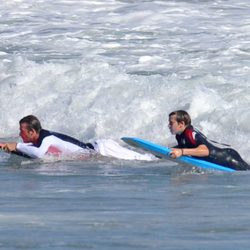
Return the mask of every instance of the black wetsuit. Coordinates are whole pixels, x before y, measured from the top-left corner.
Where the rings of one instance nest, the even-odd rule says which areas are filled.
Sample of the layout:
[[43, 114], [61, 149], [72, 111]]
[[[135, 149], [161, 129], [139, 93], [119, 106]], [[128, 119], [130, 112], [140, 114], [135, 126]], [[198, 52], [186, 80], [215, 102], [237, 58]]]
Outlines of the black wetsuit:
[[178, 143], [178, 148], [195, 148], [203, 144], [207, 146], [209, 151], [209, 156], [205, 157], [194, 157], [204, 160], [221, 165], [227, 167], [237, 170], [250, 170], [250, 165], [245, 162], [241, 157], [238, 152], [231, 148], [219, 148], [212, 144], [212, 142], [208, 141], [206, 137], [200, 132], [195, 130], [192, 126], [190, 126], [185, 129], [183, 133], [179, 135], [175, 135]]

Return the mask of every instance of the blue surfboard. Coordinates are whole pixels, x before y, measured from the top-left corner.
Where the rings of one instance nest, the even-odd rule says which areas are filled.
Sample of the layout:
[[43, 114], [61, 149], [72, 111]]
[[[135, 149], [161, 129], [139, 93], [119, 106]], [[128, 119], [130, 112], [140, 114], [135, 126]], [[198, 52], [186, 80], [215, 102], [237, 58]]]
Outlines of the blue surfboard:
[[[158, 157], [170, 160], [173, 160], [170, 156], [171, 149], [167, 147], [156, 144], [139, 138], [131, 137], [123, 137], [122, 140], [128, 144], [132, 146], [140, 148], [144, 150], [148, 151]], [[174, 160], [176, 162], [182, 163], [186, 164], [205, 169], [216, 170], [218, 170], [228, 172], [232, 172], [236, 171], [236, 170], [226, 167], [213, 163], [203, 160], [188, 156], [182, 156]]]

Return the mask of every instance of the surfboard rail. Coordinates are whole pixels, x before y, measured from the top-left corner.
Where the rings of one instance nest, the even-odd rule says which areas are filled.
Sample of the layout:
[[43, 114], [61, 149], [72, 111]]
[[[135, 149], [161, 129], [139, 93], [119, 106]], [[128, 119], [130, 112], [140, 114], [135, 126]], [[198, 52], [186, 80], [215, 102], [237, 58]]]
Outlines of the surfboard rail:
[[[170, 155], [171, 149], [165, 146], [160, 145], [146, 140], [135, 137], [122, 137], [121, 139], [128, 144], [134, 147], [137, 147], [150, 152], [156, 156], [162, 158], [170, 160], [173, 160]], [[189, 156], [182, 156], [174, 160], [176, 162], [188, 164], [197, 167], [205, 169], [210, 169], [228, 172], [232, 172], [237, 171], [231, 168], [227, 167], [226, 167], [213, 163], [203, 160], [199, 159]]]

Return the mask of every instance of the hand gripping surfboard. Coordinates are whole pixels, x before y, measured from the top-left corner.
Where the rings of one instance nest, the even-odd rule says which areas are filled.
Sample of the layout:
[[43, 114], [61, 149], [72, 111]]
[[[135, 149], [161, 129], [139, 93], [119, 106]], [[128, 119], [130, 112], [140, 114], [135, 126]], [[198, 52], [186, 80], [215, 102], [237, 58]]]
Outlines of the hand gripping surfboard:
[[203, 160], [198, 159], [190, 156], [182, 156], [176, 159], [171, 158], [170, 155], [171, 149], [165, 146], [162, 146], [139, 138], [133, 137], [122, 137], [124, 138], [120, 138], [125, 142], [130, 145], [147, 151], [158, 157], [163, 158], [169, 160], [173, 160], [176, 162], [182, 163], [190, 165], [204, 169], [217, 170], [228, 172], [232, 172], [237, 171], [231, 168], [227, 167], [226, 167], [213, 163]]

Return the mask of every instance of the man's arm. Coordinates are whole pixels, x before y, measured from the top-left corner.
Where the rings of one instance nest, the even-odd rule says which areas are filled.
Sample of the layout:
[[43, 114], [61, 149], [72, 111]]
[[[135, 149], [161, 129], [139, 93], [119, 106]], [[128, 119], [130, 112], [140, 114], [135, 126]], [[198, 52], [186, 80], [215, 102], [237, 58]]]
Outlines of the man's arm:
[[63, 140], [52, 135], [43, 139], [42, 143], [41, 143], [40, 147], [36, 147], [31, 144], [23, 143], [18, 143], [16, 147], [17, 151], [21, 152], [33, 158], [43, 158], [47, 153], [51, 153], [56, 155], [65, 153], [69, 153], [76, 152], [80, 150], [82, 150], [82, 148], [76, 145], [69, 142]]
[[186, 155], [191, 156], [201, 157], [205, 157], [209, 155], [209, 150], [207, 146], [203, 144], [195, 148], [172, 148], [172, 151], [170, 153], [171, 157], [174, 158], [178, 158], [178, 157]]
[[44, 144], [43, 147], [38, 148], [32, 145], [34, 144], [30, 143], [20, 143], [12, 142], [9, 142], [5, 143], [0, 143], [0, 149], [3, 150], [8, 153], [22, 153], [27, 156], [33, 158], [40, 158], [44, 156], [47, 150], [48, 147], [49, 146]]

